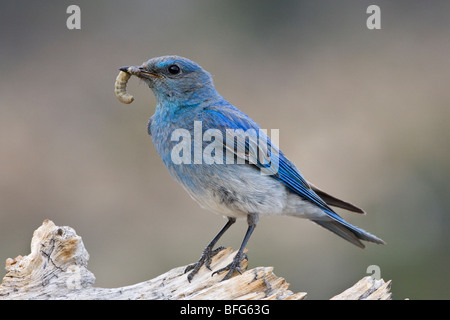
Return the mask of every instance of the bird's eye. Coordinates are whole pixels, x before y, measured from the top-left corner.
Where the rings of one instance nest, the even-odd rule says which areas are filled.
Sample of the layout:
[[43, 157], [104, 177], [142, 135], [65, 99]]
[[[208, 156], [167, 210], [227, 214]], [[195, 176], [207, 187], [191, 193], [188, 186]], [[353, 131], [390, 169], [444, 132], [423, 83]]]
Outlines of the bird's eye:
[[173, 64], [168, 67], [168, 69], [169, 73], [174, 75], [180, 73], [181, 70], [179, 66], [175, 64]]

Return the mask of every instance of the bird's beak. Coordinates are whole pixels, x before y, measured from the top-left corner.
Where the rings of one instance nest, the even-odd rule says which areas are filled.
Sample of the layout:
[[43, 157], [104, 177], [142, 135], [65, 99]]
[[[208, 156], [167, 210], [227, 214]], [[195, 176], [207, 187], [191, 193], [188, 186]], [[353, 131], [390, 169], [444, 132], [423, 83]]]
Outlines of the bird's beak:
[[126, 67], [122, 67], [118, 69], [123, 72], [130, 73], [129, 70], [130, 68], [134, 68], [133, 67], [125, 66]]
[[149, 79], [151, 80], [155, 78], [161, 78], [161, 76], [157, 74], [149, 72], [143, 67], [130, 66], [127, 66], [119, 68], [119, 70], [138, 77], [138, 78], [145, 79]]

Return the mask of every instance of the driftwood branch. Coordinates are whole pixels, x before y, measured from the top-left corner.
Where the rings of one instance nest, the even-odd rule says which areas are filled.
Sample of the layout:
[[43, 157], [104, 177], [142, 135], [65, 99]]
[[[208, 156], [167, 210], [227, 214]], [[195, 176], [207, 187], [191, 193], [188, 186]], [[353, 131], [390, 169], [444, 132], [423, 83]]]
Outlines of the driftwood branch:
[[[185, 266], [175, 268], [153, 279], [133, 285], [114, 289], [92, 287], [96, 278], [87, 268], [89, 256], [80, 238], [71, 227], [59, 227], [49, 220], [45, 220], [42, 225], [34, 232], [31, 244], [31, 253], [25, 257], [7, 258], [6, 263], [7, 272], [0, 286], [0, 300], [13, 299], [199, 299], [294, 299], [298, 300], [306, 298], [306, 293], [302, 292], [294, 293], [288, 289], [289, 285], [284, 279], [275, 275], [272, 267], [257, 267], [234, 276], [229, 280], [221, 282], [223, 275], [217, 275], [211, 276], [211, 271], [203, 267], [190, 284], [184, 273]], [[391, 299], [390, 281], [374, 280], [370, 277], [365, 277], [350, 288], [331, 299]], [[216, 270], [230, 263], [236, 253], [229, 248], [218, 253], [213, 259], [211, 267]]]

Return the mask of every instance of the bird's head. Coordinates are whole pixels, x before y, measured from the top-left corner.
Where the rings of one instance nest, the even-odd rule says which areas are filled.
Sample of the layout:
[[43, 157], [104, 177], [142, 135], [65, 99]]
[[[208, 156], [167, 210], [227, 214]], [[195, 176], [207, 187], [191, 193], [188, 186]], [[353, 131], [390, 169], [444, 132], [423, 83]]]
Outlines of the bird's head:
[[188, 59], [178, 56], [163, 56], [161, 57], [153, 58], [136, 67], [122, 67], [120, 70], [136, 76], [144, 81], [152, 90], [159, 103], [169, 102], [179, 104], [195, 104], [212, 98], [218, 95], [213, 84], [211, 75], [194, 62]]

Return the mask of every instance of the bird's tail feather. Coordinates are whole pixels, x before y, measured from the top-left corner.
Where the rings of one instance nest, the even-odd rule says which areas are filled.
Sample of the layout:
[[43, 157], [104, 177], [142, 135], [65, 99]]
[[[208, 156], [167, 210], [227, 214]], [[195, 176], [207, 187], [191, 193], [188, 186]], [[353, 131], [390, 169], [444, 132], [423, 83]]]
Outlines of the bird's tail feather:
[[312, 221], [329, 230], [360, 248], [364, 248], [365, 246], [360, 240], [368, 241], [379, 244], [386, 244], [383, 240], [375, 236], [364, 230], [346, 223], [345, 221], [341, 222], [337, 220], [332, 219], [328, 220], [312, 220]]

